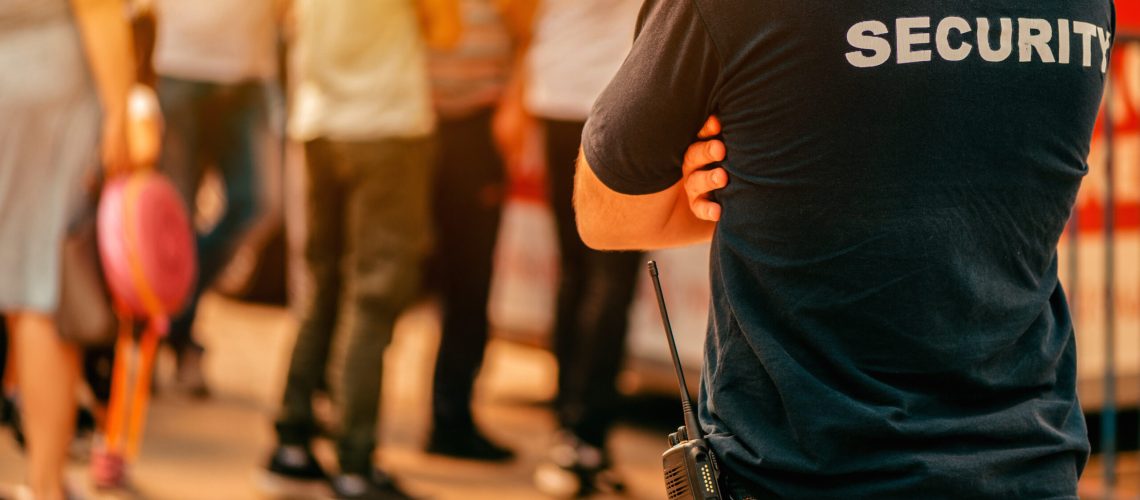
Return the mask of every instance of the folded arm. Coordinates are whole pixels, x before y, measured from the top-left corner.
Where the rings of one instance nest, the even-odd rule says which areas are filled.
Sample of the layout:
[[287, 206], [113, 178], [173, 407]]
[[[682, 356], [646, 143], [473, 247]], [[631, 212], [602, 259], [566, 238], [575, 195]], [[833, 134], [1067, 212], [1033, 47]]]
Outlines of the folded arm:
[[614, 78], [596, 100], [582, 136], [583, 150], [589, 154], [579, 160], [575, 184], [575, 204], [579, 232], [585, 244], [598, 249], [653, 249], [707, 241], [712, 237], [721, 208], [707, 198], [709, 192], [727, 185], [728, 177], [723, 169], [702, 170], [708, 164], [725, 159], [725, 146], [720, 140], [704, 140], [720, 134], [720, 122], [712, 115], [719, 107], [717, 99], [721, 70], [721, 58], [694, 2], [647, 0], [642, 8], [633, 45]]
[[[714, 139], [694, 142], [686, 151], [682, 168], [683, 176], [681, 180], [662, 191], [644, 195], [626, 195], [610, 189], [595, 175], [584, 154], [580, 152], [576, 170], [574, 198], [578, 230], [584, 242], [592, 248], [607, 250], [652, 249], [679, 246], [707, 241], [711, 238], [720, 214], [720, 206], [707, 198], [711, 191], [722, 188], [727, 184], [727, 173], [721, 168], [702, 170], [705, 166], [724, 159], [725, 149], [723, 142]], [[710, 117], [698, 135], [702, 139], [720, 134], [720, 123], [715, 117]]]

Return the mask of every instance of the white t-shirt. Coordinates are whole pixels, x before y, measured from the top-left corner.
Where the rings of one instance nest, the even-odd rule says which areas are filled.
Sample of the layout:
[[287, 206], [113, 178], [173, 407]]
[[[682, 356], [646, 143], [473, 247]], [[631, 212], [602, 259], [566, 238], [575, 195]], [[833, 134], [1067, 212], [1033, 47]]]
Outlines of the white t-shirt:
[[642, 0], [542, 0], [537, 10], [535, 29], [527, 60], [527, 77], [524, 100], [529, 111], [538, 117], [571, 121], [585, 121], [594, 101], [612, 78], [631, 48], [637, 17]]
[[376, 0], [362, 1], [298, 0], [295, 78], [297, 82], [289, 130], [292, 137], [298, 140], [309, 140], [321, 137], [342, 141], [423, 137], [435, 129], [426, 62], [426, 48], [412, 0]]
[[276, 28], [278, 0], [156, 0], [156, 43], [153, 61], [156, 72], [160, 75], [191, 80], [225, 83], [232, 83], [253, 79], [268, 79], [276, 74]]

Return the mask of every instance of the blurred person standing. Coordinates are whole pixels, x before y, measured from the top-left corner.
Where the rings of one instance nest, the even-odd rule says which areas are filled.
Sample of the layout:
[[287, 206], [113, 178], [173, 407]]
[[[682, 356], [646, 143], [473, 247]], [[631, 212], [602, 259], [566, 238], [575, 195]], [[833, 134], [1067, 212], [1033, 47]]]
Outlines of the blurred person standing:
[[28, 496], [49, 500], [66, 498], [64, 470], [74, 429], [79, 360], [77, 348], [61, 339], [54, 318], [60, 298], [62, 244], [70, 220], [86, 207], [84, 189], [97, 173], [100, 161], [109, 174], [128, 171], [131, 163], [126, 131], [126, 102], [134, 77], [131, 38], [122, 0], [0, 0], [0, 69], [0, 113], [5, 123], [0, 129], [0, 272], [0, 311], [8, 320], [21, 398], [19, 406], [26, 431]]
[[166, 124], [159, 167], [169, 175], [190, 207], [196, 206], [197, 194], [207, 167], [215, 167], [224, 185], [225, 209], [213, 227], [197, 237], [200, 277], [195, 291], [184, 312], [172, 322], [168, 342], [176, 353], [178, 381], [195, 395], [204, 396], [209, 392], [200, 367], [203, 349], [193, 338], [193, 326], [199, 298], [229, 262], [246, 230], [258, 216], [260, 196], [259, 167], [266, 144], [268, 127], [267, 86], [274, 80], [277, 64], [276, 46], [278, 21], [284, 0], [249, 0], [238, 2], [227, 0], [154, 0], [157, 20], [153, 65], [158, 77], [157, 90]]
[[442, 312], [440, 342], [435, 368], [432, 395], [432, 429], [426, 448], [429, 453], [480, 460], [509, 460], [515, 455], [509, 450], [492, 442], [476, 428], [471, 409], [474, 382], [483, 361], [489, 328], [487, 310], [493, 266], [493, 256], [506, 190], [506, 174], [503, 155], [496, 147], [491, 124], [504, 120], [512, 102], [504, 102], [508, 97], [511, 75], [520, 46], [524, 46], [536, 0], [461, 0], [460, 5], [464, 31], [455, 49], [432, 51], [429, 64], [436, 113], [440, 121], [438, 131], [440, 154], [435, 175], [433, 209], [436, 230], [435, 277], [439, 287]]
[[621, 482], [611, 470], [604, 442], [614, 419], [617, 396], [615, 384], [624, 356], [630, 307], [643, 255], [637, 252], [600, 252], [587, 248], [577, 233], [572, 205], [574, 166], [582, 131], [593, 102], [616, 72], [631, 46], [641, 0], [542, 0], [536, 13], [533, 38], [528, 54], [524, 98], [526, 109], [544, 124], [550, 201], [555, 217], [560, 253], [560, 277], [552, 343], [559, 367], [556, 406], [560, 427], [547, 462], [540, 465], [535, 478], [540, 489], [559, 493], [570, 492], [585, 495], [597, 489], [621, 489]]
[[[430, 0], [417, 4], [409, 0], [353, 1], [296, 1], [296, 88], [289, 131], [293, 138], [304, 142], [308, 180], [305, 261], [314, 289], [301, 309], [301, 321], [289, 368], [281, 411], [276, 423], [278, 444], [271, 454], [265, 486], [295, 495], [327, 477], [311, 452], [310, 442], [318, 433], [311, 399], [325, 378], [328, 365], [335, 365], [331, 387], [340, 415], [335, 437], [340, 473], [331, 479], [332, 492], [339, 498], [409, 498], [387, 473], [374, 466], [384, 349], [390, 342], [396, 318], [418, 293], [420, 263], [429, 248], [431, 175], [434, 159], [434, 124], [428, 78], [425, 39], [446, 47], [458, 37], [458, 13], [452, 0]], [[417, 6], [424, 14], [426, 32], [417, 15]]]

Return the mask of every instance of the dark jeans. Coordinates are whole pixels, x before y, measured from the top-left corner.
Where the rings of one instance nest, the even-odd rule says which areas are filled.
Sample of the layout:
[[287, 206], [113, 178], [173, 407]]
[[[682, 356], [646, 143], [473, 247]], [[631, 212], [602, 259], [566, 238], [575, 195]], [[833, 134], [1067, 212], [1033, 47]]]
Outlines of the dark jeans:
[[629, 310], [634, 294], [637, 274], [642, 268], [643, 253], [637, 252], [602, 252], [587, 248], [578, 235], [572, 203], [574, 168], [584, 123], [547, 120], [545, 124], [547, 147], [546, 156], [550, 189], [550, 201], [555, 217], [559, 242], [561, 276], [558, 291], [553, 340], [554, 351], [559, 366], [557, 407], [560, 424], [588, 443], [601, 447], [613, 422], [618, 399], [615, 384], [624, 357]]
[[229, 261], [236, 249], [244, 232], [256, 218], [259, 210], [259, 164], [267, 127], [267, 99], [264, 82], [247, 82], [235, 84], [221, 84], [161, 77], [158, 82], [157, 91], [165, 122], [159, 168], [171, 178], [193, 214], [198, 189], [207, 166], [213, 165], [217, 168], [225, 187], [225, 211], [214, 227], [197, 238], [199, 275], [195, 290], [182, 313], [172, 322], [168, 342], [178, 353], [190, 348], [199, 348], [192, 338], [192, 327], [199, 298]]
[[[293, 351], [277, 429], [280, 443], [306, 445], [316, 432], [312, 403], [313, 394], [323, 383], [331, 360], [337, 376], [330, 384], [341, 410], [337, 449], [343, 473], [366, 473], [371, 467], [371, 456], [375, 447], [384, 353], [398, 315], [414, 299], [419, 287], [421, 262], [430, 240], [430, 182], [433, 163], [433, 141], [427, 138], [342, 142], [319, 139], [305, 143], [308, 178], [305, 262], [312, 279], [312, 293], [301, 309], [301, 323]], [[336, 353], [331, 353], [334, 334], [338, 339]]]
[[437, 240], [435, 268], [442, 306], [441, 337], [435, 368], [432, 398], [434, 427], [446, 431], [463, 432], [472, 430], [471, 400], [474, 381], [483, 360], [489, 331], [487, 309], [492, 274], [493, 254], [500, 223], [504, 193], [504, 172], [502, 160], [492, 140], [491, 129], [492, 108], [469, 117], [442, 121], [439, 126], [441, 154], [434, 186], [434, 211]]

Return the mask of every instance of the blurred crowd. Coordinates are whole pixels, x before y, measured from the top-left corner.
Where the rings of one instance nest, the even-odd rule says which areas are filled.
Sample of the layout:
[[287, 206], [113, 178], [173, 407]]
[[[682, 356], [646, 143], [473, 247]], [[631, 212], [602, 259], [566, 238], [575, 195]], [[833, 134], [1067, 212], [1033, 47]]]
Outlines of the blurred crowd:
[[[18, 423], [27, 454], [27, 498], [68, 498], [63, 472], [75, 430], [76, 395], [84, 385], [95, 395], [86, 418], [99, 450], [113, 393], [115, 347], [71, 334], [60, 318], [75, 314], [61, 298], [72, 284], [61, 258], [81, 219], [92, 219], [100, 185], [151, 170], [169, 178], [191, 215], [201, 211], [199, 192], [208, 176], [220, 180], [225, 201], [209, 225], [198, 225], [193, 251], [198, 277], [183, 306], [172, 314], [163, 343], [176, 354], [178, 384], [197, 397], [210, 395], [200, 364], [206, 353], [193, 336], [198, 299], [217, 279], [264, 208], [264, 175], [278, 124], [272, 123], [275, 100], [285, 99], [287, 139], [303, 147], [305, 175], [303, 259], [310, 289], [297, 300], [298, 330], [274, 427], [277, 445], [266, 453], [263, 487], [270, 495], [351, 498], [411, 498], [375, 459], [384, 354], [398, 316], [429, 289], [438, 292], [441, 336], [432, 389], [432, 428], [424, 452], [480, 461], [510, 461], [515, 453], [487, 437], [472, 412], [472, 394], [490, 332], [487, 311], [496, 240], [511, 179], [535, 175], [535, 165], [545, 165], [546, 193], [556, 222], [560, 270], [551, 346], [559, 365], [555, 411], [560, 425], [547, 458], [534, 472], [536, 489], [558, 496], [582, 496], [624, 487], [605, 446], [617, 401], [615, 382], [624, 354], [627, 317], [642, 256], [635, 252], [600, 252], [586, 248], [577, 234], [572, 206], [573, 168], [587, 114], [629, 50], [641, 1], [627, 0], [0, 0], [0, 152], [0, 311], [4, 316], [0, 360], [5, 360], [2, 415]], [[92, 474], [101, 486], [120, 486], [124, 463], [92, 459]], [[312, 441], [332, 435], [338, 466], [328, 471], [313, 456]], [[337, 422], [320, 422], [312, 401], [327, 396], [337, 405]], [[133, 103], [129, 95], [140, 85], [154, 92], [156, 107]]]

